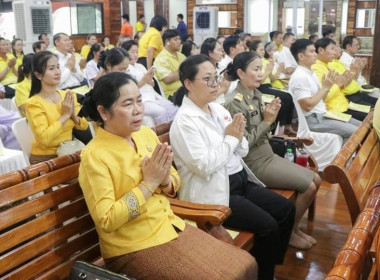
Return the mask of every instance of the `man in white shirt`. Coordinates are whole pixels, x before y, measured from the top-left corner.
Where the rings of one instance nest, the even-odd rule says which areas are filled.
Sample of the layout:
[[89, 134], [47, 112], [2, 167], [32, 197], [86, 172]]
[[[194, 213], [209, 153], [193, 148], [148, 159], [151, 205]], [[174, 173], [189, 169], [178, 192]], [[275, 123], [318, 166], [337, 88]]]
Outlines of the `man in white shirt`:
[[218, 69], [221, 71], [225, 69], [229, 63], [233, 61], [234, 57], [238, 54], [244, 51], [244, 42], [240, 39], [239, 35], [232, 35], [234, 36], [230, 36], [224, 40], [223, 44], [223, 48], [225, 52], [225, 56], [218, 64]]
[[284, 35], [283, 44], [283, 48], [279, 55], [278, 59], [277, 60], [277, 64], [284, 63], [285, 69], [281, 75], [280, 74], [280, 79], [289, 78], [291, 77], [297, 66], [297, 63], [290, 51], [290, 48], [295, 41], [295, 35], [292, 33], [285, 33]]
[[306, 39], [299, 39], [294, 42], [290, 49], [293, 56], [298, 63], [298, 65], [291, 78], [289, 84], [289, 90], [293, 96], [294, 102], [298, 102], [304, 114], [310, 130], [317, 132], [328, 132], [340, 135], [345, 143], [351, 135], [356, 129], [360, 125], [360, 121], [352, 118], [348, 123], [324, 117], [324, 115], [327, 111], [324, 100], [333, 84], [337, 74], [334, 71], [330, 70], [327, 76], [322, 80], [322, 86], [320, 86], [318, 78], [315, 73], [311, 70], [311, 67], [316, 61], [317, 56], [313, 42]]
[[[367, 63], [367, 59], [363, 58], [354, 58], [355, 54], [356, 55], [360, 48], [360, 43], [359, 39], [355, 36], [351, 35], [344, 37], [342, 44], [343, 51], [341, 56], [339, 60], [344, 63], [347, 69], [351, 69], [351, 68], [355, 61], [355, 63], [359, 64], [359, 65], [361, 69], [359, 74], [356, 80], [360, 86], [368, 84], [366, 80], [362, 75], [361, 72]], [[380, 90], [376, 90], [367, 94], [371, 96], [379, 99], [380, 94]]]
[[[244, 43], [239, 36], [240, 35], [233, 35], [226, 38], [223, 43], [223, 48], [226, 54], [222, 60], [218, 63], [218, 73], [222, 72], [227, 66], [228, 64], [232, 62], [235, 56], [244, 51]], [[234, 81], [232, 82], [231, 82], [229, 87], [227, 91], [219, 96], [216, 102], [220, 104], [224, 104], [225, 100], [225, 96], [231, 93], [236, 88], [238, 81]]]
[[75, 60], [75, 56], [70, 53], [72, 48], [71, 41], [68, 35], [64, 33], [56, 33], [53, 39], [56, 49], [54, 53], [56, 53], [58, 57], [59, 62], [61, 71], [61, 82], [58, 87], [60, 89], [65, 89], [80, 86], [83, 81], [84, 83], [84, 73], [80, 69], [79, 63]]

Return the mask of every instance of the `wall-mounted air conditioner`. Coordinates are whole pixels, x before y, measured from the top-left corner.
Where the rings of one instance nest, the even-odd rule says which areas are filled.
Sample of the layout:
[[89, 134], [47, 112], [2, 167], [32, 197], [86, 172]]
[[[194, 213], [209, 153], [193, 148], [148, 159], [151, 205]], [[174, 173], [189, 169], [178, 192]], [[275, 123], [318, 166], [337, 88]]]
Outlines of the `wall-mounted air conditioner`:
[[218, 34], [218, 11], [219, 11], [218, 7], [204, 6], [194, 7], [193, 14], [193, 21], [194, 41], [197, 45], [201, 45], [206, 38], [213, 37], [215, 38]]
[[50, 0], [17, 0], [12, 2], [12, 6], [14, 14], [15, 20], [16, 33], [16, 37], [22, 39], [24, 43], [24, 53], [28, 53], [32, 52], [32, 44], [37, 41], [39, 34], [43, 33], [47, 33], [52, 41], [52, 35], [53, 30], [52, 23], [52, 8]]

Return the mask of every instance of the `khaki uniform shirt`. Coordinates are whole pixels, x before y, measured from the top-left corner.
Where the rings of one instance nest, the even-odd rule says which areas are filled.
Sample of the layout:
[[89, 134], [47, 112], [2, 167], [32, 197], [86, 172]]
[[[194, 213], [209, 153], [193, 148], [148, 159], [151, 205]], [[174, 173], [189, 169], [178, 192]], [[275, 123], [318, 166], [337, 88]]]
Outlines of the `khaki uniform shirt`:
[[272, 126], [264, 121], [263, 114], [264, 104], [261, 98], [262, 94], [258, 90], [252, 91], [246, 89], [239, 81], [238, 85], [231, 95], [228, 96], [225, 105], [226, 109], [230, 112], [232, 116], [238, 113], [243, 113], [246, 119], [246, 127], [244, 135], [247, 139], [249, 144], [249, 154], [243, 159], [251, 170], [256, 170], [255, 165], [261, 165], [270, 161], [273, 157], [273, 152], [268, 140]]

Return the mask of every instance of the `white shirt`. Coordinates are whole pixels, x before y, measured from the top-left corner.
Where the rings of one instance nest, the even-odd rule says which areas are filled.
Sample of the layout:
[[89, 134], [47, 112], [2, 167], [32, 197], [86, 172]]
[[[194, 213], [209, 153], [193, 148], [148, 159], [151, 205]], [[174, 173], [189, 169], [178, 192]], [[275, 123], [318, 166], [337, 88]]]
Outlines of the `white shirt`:
[[218, 63], [218, 71], [219, 73], [225, 69], [231, 61], [232, 63], [233, 61], [233, 60], [230, 56], [226, 54], [222, 60]]
[[[341, 56], [339, 60], [343, 63], [344, 63], [347, 69], [350, 69], [351, 64], [354, 62], [354, 57], [347, 53], [348, 52], [343, 51]], [[361, 71], [357, 79], [357, 81], [359, 85], [367, 84], [367, 82], [365, 78], [361, 75]]]
[[[150, 84], [146, 83], [146, 84], [139, 88], [139, 90], [142, 96], [142, 100], [143, 102], [147, 101], [151, 101], [155, 102], [158, 100], [164, 98], [159, 94], [158, 94]], [[127, 71], [127, 73], [131, 75], [135, 80], [139, 82], [144, 76], [147, 72], [147, 70], [144, 65], [138, 63], [133, 64], [135, 65], [129, 64]]]
[[97, 76], [100, 70], [97, 66], [97, 64], [93, 59], [88, 62], [87, 63], [85, 69], [86, 76], [91, 86], [95, 85], [93, 84], [95, 83], [91, 80]]
[[66, 66], [67, 61], [69, 60], [72, 54], [68, 53], [67, 52], [66, 56], [61, 53], [57, 50], [55, 50], [54, 54], [57, 54], [60, 66], [61, 72], [61, 82], [58, 87], [58, 89], [64, 89], [79, 86], [84, 79], [84, 75], [80, 68], [78, 61], [75, 62], [76, 73], [70, 71]]
[[191, 101], [185, 95], [182, 105], [178, 111], [170, 130], [171, 145], [173, 149], [174, 159], [182, 182], [182, 186], [179, 191], [179, 199], [199, 203], [229, 205], [229, 172], [236, 173], [242, 170], [243, 166], [241, 158], [248, 154], [248, 142], [244, 137], [241, 142], [236, 138], [224, 133], [225, 128], [232, 120], [229, 112], [222, 106], [213, 102], [208, 104], [212, 115], [207, 114]]
[[[295, 71], [292, 75], [289, 82], [289, 89], [293, 96], [295, 102], [305, 98], [311, 97], [318, 93], [320, 86], [318, 78], [315, 73], [311, 70], [305, 67], [298, 65]], [[325, 103], [322, 98], [309, 112], [303, 110], [305, 117], [313, 113], [319, 113], [323, 114], [327, 112]]]
[[[283, 46], [283, 48], [279, 55], [278, 59], [277, 60], [277, 65], [281, 64], [279, 63], [284, 63], [285, 69], [288, 68], [295, 68], [297, 67], [297, 63], [292, 54], [291, 53], [289, 48], [285, 46]], [[287, 75], [282, 73], [283, 75], [284, 76], [279, 78], [290, 78], [291, 75]]]

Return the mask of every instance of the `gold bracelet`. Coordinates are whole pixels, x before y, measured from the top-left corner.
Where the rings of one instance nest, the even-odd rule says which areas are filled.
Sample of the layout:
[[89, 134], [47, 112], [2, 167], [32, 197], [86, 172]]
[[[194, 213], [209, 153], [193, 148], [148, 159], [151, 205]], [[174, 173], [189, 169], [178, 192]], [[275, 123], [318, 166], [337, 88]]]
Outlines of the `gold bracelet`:
[[141, 184], [148, 189], [148, 191], [152, 193], [153, 194], [155, 190], [155, 188], [154, 188], [150, 185], [145, 182], [146, 181], [141, 181]]

